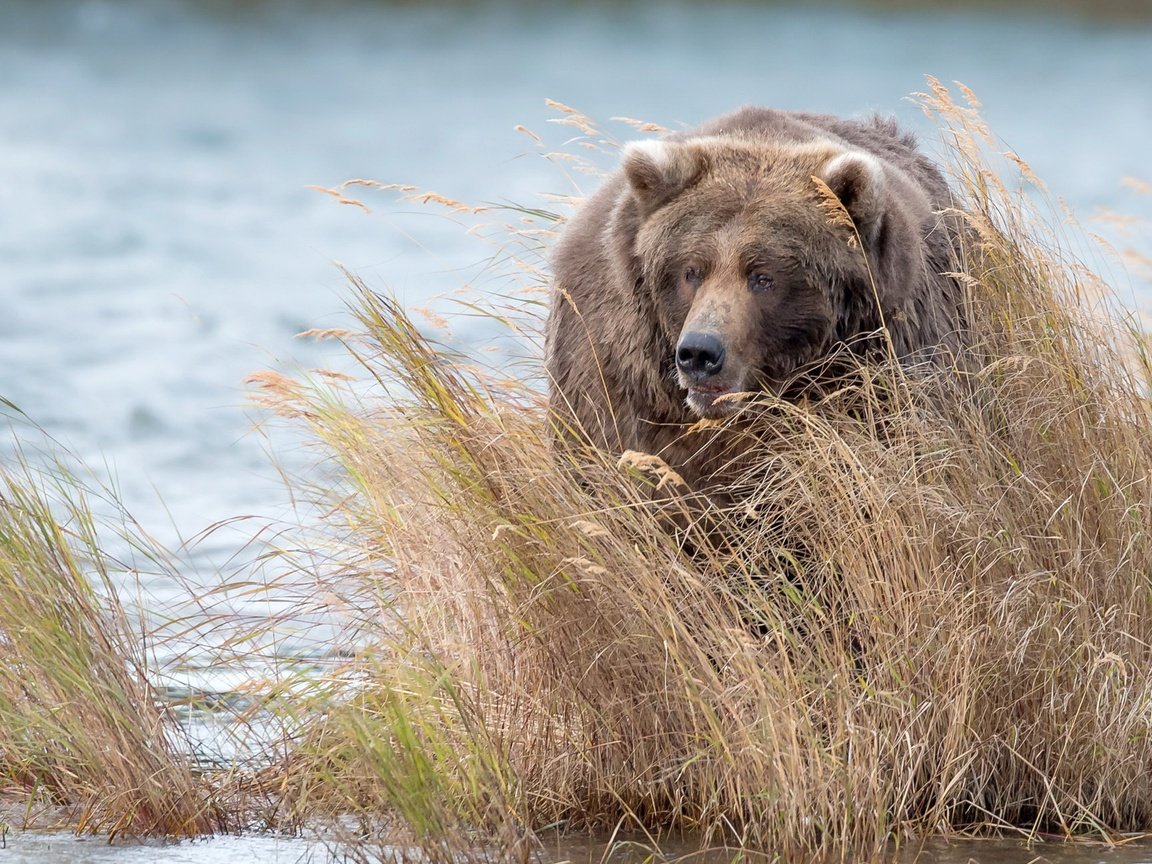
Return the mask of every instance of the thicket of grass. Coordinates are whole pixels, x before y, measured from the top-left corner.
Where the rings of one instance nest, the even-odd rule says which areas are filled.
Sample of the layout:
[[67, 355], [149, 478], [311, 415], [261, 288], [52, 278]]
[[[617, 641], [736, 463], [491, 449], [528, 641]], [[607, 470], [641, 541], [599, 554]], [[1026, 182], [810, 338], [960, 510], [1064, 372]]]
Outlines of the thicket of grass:
[[[936, 84], [923, 103], [941, 126], [970, 240], [957, 264], [970, 288], [982, 367], [911, 376], [895, 364], [865, 369], [819, 403], [759, 398], [735, 422], [699, 424], [684, 435], [751, 437], [752, 448], [725, 500], [697, 498], [655, 454], [555, 453], [539, 371], [483, 369], [430, 342], [399, 305], [353, 280], [360, 333], [334, 333], [363, 364], [365, 382], [259, 375], [262, 401], [308, 428], [341, 469], [326, 499], [330, 536], [316, 590], [343, 621], [348, 663], [334, 674], [285, 687], [268, 705], [295, 734], [258, 778], [285, 821], [324, 825], [354, 859], [411, 853], [435, 859], [529, 857], [546, 831], [591, 829], [646, 834], [653, 844], [684, 831], [703, 844], [735, 844], [791, 859], [874, 856], [913, 834], [965, 831], [1113, 835], [1152, 823], [1152, 431], [1147, 341], [1021, 195], [1006, 190], [984, 157], [995, 145], [974, 110]], [[5, 605], [0, 615], [0, 761], [10, 779], [89, 805], [102, 824], [159, 832], [211, 829], [212, 779], [192, 774], [172, 747], [173, 727], [154, 701], [132, 627], [114, 604], [88, 532], [56, 521], [26, 485], [9, 483], [2, 495]], [[513, 328], [541, 322], [539, 253], [552, 224], [539, 213], [505, 245], [526, 290]], [[105, 751], [66, 742], [118, 742]], [[568, 118], [595, 141], [586, 117]]]
[[[141, 623], [128, 616], [114, 587], [125, 568], [101, 551], [95, 518], [84, 486], [63, 467], [42, 474], [16, 464], [0, 471], [0, 793], [24, 799], [24, 818], [33, 823], [46, 810], [79, 830], [109, 834], [190, 836], [219, 830], [234, 822], [213, 800], [210, 785], [195, 772], [182, 730], [169, 710], [160, 703], [151, 683]], [[134, 541], [145, 558], [155, 553], [142, 533]]]
[[975, 829], [1101, 835], [1148, 826], [1152, 812], [1152, 473], [1146, 340], [1112, 305], [1105, 284], [1073, 259], [1023, 196], [1007, 191], [985, 160], [993, 141], [975, 111], [936, 84], [923, 103], [941, 126], [970, 239], [959, 260], [986, 364], [977, 371], [910, 376], [897, 366], [867, 369], [821, 402], [792, 404], [761, 397], [736, 424], [702, 424], [685, 435], [752, 436], [755, 458], [743, 466], [729, 503], [696, 500], [652, 454], [583, 454], [570, 466], [552, 451], [542, 393], [523, 378], [468, 366], [427, 340], [399, 306], [359, 285], [355, 299], [364, 338], [347, 342], [376, 385], [367, 402], [334, 388], [266, 378], [266, 400], [309, 424], [342, 465], [349, 484], [332, 513], [353, 540], [354, 563], [332, 588], [361, 615], [363, 650], [303, 740], [289, 780], [309, 813], [358, 817], [358, 836], [409, 840], [444, 857], [494, 848], [523, 855], [542, 826], [694, 833], [705, 843], [735, 843], [800, 860], [817, 853], [869, 856], [914, 833]]

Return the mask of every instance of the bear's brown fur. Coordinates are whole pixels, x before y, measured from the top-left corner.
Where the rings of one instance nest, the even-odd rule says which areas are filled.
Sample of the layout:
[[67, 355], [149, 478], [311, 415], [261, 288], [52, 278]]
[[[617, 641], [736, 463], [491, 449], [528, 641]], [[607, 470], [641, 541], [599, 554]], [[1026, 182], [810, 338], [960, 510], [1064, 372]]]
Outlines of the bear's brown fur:
[[[959, 221], [947, 214], [951, 196], [941, 173], [890, 120], [860, 121], [747, 107], [691, 131], [626, 146], [621, 166], [568, 223], [552, 257], [554, 280], [546, 348], [553, 411], [561, 428], [609, 451], [636, 450], [659, 455], [693, 481], [706, 471], [697, 436], [684, 436], [687, 425], [733, 411], [737, 402], [722, 395], [763, 388], [789, 396], [828, 374], [828, 357], [844, 349], [859, 358], [892, 350], [906, 364], [949, 360], [964, 347], [964, 292], [951, 275]], [[854, 224], [836, 214], [834, 192]]]

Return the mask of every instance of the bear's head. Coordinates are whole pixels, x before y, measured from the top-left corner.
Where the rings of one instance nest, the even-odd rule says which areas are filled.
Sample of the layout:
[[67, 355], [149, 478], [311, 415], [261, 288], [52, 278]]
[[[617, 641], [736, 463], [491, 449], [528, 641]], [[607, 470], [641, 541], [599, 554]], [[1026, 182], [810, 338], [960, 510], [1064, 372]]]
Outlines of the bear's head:
[[927, 196], [902, 172], [875, 156], [829, 139], [794, 144], [721, 136], [634, 142], [622, 154], [633, 234], [629, 254], [637, 286], [650, 297], [668, 355], [661, 363], [673, 369], [690, 411], [698, 417], [720, 417], [735, 409], [736, 401], [720, 397], [749, 390], [781, 391], [842, 342], [857, 350], [883, 343], [875, 335], [885, 324], [886, 311], [903, 309], [904, 287], [923, 278], [922, 227], [932, 216]]

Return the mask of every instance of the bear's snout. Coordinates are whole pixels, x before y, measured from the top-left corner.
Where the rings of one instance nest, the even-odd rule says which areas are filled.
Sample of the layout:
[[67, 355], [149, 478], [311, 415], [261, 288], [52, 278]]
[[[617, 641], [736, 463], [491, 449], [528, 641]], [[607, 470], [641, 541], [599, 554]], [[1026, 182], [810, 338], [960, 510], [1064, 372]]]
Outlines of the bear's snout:
[[721, 372], [723, 368], [726, 353], [725, 346], [718, 337], [713, 334], [693, 331], [681, 335], [676, 352], [676, 363], [678, 369], [685, 379], [693, 383], [699, 383]]

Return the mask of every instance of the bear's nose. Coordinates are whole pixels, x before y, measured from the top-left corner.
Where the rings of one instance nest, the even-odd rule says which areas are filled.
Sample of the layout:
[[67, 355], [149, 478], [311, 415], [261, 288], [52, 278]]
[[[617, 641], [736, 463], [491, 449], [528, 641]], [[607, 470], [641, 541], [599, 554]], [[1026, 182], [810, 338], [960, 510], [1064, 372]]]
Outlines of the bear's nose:
[[723, 367], [725, 356], [725, 347], [718, 337], [709, 333], [689, 332], [682, 336], [677, 347], [676, 356], [677, 368], [694, 382], [719, 373]]

